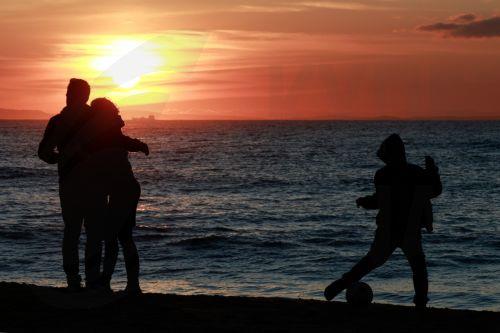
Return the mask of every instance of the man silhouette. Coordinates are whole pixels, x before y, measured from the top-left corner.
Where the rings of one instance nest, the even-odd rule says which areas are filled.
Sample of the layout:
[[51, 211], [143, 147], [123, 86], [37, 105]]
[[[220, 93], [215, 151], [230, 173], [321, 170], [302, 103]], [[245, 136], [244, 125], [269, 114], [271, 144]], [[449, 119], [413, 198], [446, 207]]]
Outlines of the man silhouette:
[[415, 293], [414, 302], [418, 308], [425, 308], [428, 301], [428, 281], [425, 257], [421, 242], [421, 228], [425, 227], [430, 233], [432, 229], [432, 210], [430, 199], [438, 196], [443, 191], [438, 170], [432, 158], [427, 156], [425, 169], [407, 162], [404, 144], [398, 134], [391, 134], [382, 144], [376, 155], [385, 163], [385, 166], [377, 171], [375, 177], [375, 194], [357, 199], [356, 204], [366, 209], [379, 209], [376, 219], [377, 227], [374, 240], [369, 251], [352, 269], [326, 288], [324, 294], [326, 299], [330, 300], [374, 269], [384, 264], [396, 248], [401, 248], [408, 260], [412, 270]]
[[58, 163], [59, 185], [59, 191], [60, 201], [64, 223], [64, 232], [62, 248], [63, 260], [63, 267], [66, 274], [68, 289], [77, 290], [81, 288], [81, 278], [79, 274], [79, 262], [78, 247], [84, 215], [84, 210], [82, 204], [82, 196], [76, 184], [78, 180], [78, 175], [72, 171], [71, 165], [78, 162], [74, 156], [65, 152], [65, 148], [79, 129], [90, 115], [90, 108], [87, 104], [90, 93], [90, 86], [85, 80], [72, 78], [68, 84], [66, 96], [66, 105], [61, 112], [50, 119], [48, 123], [38, 149], [38, 156], [44, 161], [51, 164]]

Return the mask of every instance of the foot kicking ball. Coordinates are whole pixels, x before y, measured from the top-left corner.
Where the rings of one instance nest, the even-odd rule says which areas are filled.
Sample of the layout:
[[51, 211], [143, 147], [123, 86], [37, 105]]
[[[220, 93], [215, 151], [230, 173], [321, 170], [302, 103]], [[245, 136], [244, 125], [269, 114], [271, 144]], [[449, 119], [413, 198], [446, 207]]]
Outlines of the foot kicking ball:
[[372, 302], [373, 298], [373, 292], [371, 288], [367, 283], [361, 282], [356, 282], [346, 290], [346, 299], [348, 303], [354, 306], [364, 306], [368, 305]]

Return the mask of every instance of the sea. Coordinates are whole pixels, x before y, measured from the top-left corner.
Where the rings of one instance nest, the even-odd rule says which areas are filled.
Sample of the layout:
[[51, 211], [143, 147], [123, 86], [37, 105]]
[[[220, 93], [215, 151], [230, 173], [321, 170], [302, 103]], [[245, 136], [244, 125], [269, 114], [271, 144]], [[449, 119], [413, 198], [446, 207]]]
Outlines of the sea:
[[[376, 158], [376, 151], [383, 139], [392, 133], [399, 133], [405, 141], [409, 161], [423, 166], [425, 155], [433, 156], [439, 168], [444, 188], [441, 196], [433, 200], [435, 233], [423, 235], [430, 280], [430, 307], [500, 311], [500, 121], [142, 121], [128, 121], [124, 133], [149, 143], [151, 154], [131, 153], [130, 160], [142, 190], [134, 234], [141, 257], [141, 281], [144, 291], [183, 294], [238, 295], [322, 300], [324, 288], [355, 264], [369, 249], [375, 229], [375, 212], [356, 208], [355, 199], [374, 192], [373, 176], [383, 163]], [[0, 121], [0, 281], [26, 282], [41, 285], [64, 286], [65, 278], [62, 268], [61, 244], [63, 227], [59, 204], [56, 166], [46, 164], [37, 158], [36, 151], [47, 121]], [[412, 305], [413, 289], [410, 267], [401, 251], [397, 250], [385, 265], [375, 270], [362, 280], [372, 286], [375, 302]], [[112, 286], [116, 291], [125, 285], [124, 261], [120, 254]], [[80, 245], [82, 259], [85, 233]]]

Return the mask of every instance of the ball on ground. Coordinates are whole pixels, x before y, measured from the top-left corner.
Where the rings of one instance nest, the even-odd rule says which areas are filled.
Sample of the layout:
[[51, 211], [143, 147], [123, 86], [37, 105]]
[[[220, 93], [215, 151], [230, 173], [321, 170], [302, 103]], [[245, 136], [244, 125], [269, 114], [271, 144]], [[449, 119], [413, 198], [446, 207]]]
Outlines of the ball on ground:
[[346, 299], [349, 304], [356, 306], [364, 306], [368, 305], [372, 302], [373, 298], [373, 292], [371, 288], [367, 283], [361, 282], [356, 282], [347, 289], [346, 294]]

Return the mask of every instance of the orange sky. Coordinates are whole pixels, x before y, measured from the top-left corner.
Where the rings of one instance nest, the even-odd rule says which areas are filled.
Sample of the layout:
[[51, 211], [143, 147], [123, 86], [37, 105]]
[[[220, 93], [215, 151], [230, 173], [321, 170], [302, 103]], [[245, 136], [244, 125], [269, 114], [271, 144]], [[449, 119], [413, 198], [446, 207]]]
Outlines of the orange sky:
[[116, 101], [125, 117], [154, 115], [167, 119], [353, 119], [391, 116], [403, 118], [500, 116], [500, 103], [497, 92], [500, 86], [500, 0], [380, 0], [334, 1], [261, 0], [253, 1], [227, 0], [140, 1], [114, 0], [2, 0], [0, 7], [0, 109], [37, 109], [53, 114], [63, 106], [66, 85], [69, 78], [80, 77], [89, 81], [93, 86], [92, 98], [106, 96]]

